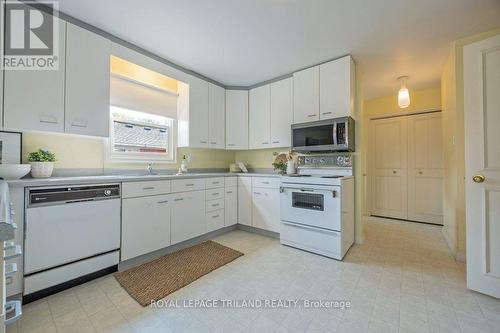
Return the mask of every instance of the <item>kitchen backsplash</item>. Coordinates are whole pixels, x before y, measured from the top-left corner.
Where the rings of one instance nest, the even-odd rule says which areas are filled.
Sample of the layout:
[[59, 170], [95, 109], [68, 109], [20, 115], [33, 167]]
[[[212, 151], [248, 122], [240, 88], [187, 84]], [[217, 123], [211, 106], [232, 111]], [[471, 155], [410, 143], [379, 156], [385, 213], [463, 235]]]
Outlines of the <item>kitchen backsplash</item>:
[[[54, 168], [58, 169], [144, 169], [147, 163], [119, 163], [105, 161], [105, 139], [101, 138], [62, 134], [34, 132], [23, 132], [23, 163], [27, 163], [27, 153], [41, 148], [48, 149], [56, 154], [57, 160]], [[278, 152], [287, 152], [288, 148], [265, 149], [259, 150], [237, 151], [216, 150], [211, 149], [177, 148], [177, 163], [154, 163], [157, 169], [177, 169], [184, 154], [190, 155], [191, 159], [188, 165], [192, 169], [227, 169], [232, 162], [245, 162], [250, 169], [272, 169], [273, 153]]]

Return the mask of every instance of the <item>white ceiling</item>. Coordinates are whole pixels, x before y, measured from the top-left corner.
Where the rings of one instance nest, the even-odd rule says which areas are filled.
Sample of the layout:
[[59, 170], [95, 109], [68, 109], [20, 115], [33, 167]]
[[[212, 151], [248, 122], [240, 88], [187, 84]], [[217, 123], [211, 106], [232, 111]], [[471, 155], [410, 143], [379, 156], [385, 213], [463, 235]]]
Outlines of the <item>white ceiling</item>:
[[452, 40], [500, 27], [500, 0], [151, 0], [147, 1], [129, 0], [86, 1], [82, 0], [60, 0], [59, 5], [61, 11], [137, 45], [166, 59], [227, 85], [236, 86], [248, 86], [268, 80], [329, 59], [351, 54], [363, 70], [365, 100], [394, 93], [398, 87], [397, 76], [409, 75], [408, 88], [415, 89], [437, 86]]

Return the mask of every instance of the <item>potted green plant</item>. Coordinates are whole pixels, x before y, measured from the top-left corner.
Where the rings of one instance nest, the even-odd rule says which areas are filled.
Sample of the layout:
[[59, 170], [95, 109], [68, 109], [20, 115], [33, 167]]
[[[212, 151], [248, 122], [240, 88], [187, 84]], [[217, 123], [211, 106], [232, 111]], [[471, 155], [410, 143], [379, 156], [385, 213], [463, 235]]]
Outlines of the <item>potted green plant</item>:
[[32, 177], [37, 178], [47, 178], [51, 176], [53, 171], [54, 163], [56, 160], [55, 154], [47, 150], [43, 149], [39, 149], [34, 152], [30, 152], [28, 155], [28, 160], [31, 166], [31, 171]]

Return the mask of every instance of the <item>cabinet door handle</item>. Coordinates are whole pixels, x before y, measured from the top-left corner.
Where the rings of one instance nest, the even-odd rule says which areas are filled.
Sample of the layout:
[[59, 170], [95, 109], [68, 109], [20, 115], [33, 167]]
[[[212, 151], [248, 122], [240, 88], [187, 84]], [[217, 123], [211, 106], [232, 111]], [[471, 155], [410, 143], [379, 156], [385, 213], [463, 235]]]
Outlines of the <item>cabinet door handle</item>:
[[234, 191], [228, 191], [225, 193], [230, 194], [234, 193], [232, 192]]
[[143, 190], [153, 190], [156, 188], [154, 187], [143, 187]]
[[212, 193], [213, 196], [216, 196], [220, 194], [219, 192], [215, 192], [217, 193]]
[[41, 123], [54, 124], [58, 124], [58, 122], [57, 118], [53, 116], [41, 115], [39, 117], [39, 122]]
[[183, 198], [177, 198], [173, 200], [177, 202], [178, 201], [182, 201], [185, 199]]
[[185, 186], [190, 187], [190, 186], [194, 186], [194, 184], [192, 183], [188, 183], [190, 184], [185, 184]]
[[231, 147], [236, 145], [232, 143], [229, 143], [226, 145]]
[[212, 216], [212, 218], [217, 218], [221, 216], [219, 215], [216, 215]]
[[280, 143], [280, 141], [274, 141], [271, 143], [275, 144]]
[[212, 207], [217, 207], [221, 204], [216, 203], [218, 204], [212, 204]]
[[269, 144], [269, 142], [262, 142], [263, 145], [265, 145]]
[[254, 192], [255, 195], [261, 195], [261, 193], [259, 192]]
[[208, 141], [200, 140], [200, 143], [206, 144], [207, 142]]
[[311, 114], [306, 117], [312, 118], [310, 117], [315, 117], [318, 115], [314, 114]]
[[71, 122], [71, 126], [76, 127], [86, 128], [87, 126], [87, 121], [80, 121], [76, 120]]
[[210, 144], [214, 145], [218, 143], [216, 142], [210, 142]]
[[262, 184], [270, 184], [270, 182], [266, 181], [262, 181]]
[[168, 200], [161, 200], [163, 201], [159, 201], [156, 203], [161, 204], [168, 203]]
[[321, 114], [325, 115], [332, 114], [332, 112], [324, 112]]

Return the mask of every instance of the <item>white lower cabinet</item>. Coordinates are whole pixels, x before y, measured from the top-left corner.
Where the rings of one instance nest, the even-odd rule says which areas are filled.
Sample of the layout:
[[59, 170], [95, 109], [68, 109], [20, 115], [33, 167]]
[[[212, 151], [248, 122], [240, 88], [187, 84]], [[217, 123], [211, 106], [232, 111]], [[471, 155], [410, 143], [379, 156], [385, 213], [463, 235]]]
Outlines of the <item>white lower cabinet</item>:
[[252, 224], [252, 177], [238, 177], [238, 203], [237, 207], [238, 215], [238, 222], [239, 224], [251, 226]]
[[171, 211], [172, 204], [170, 195], [159, 195], [137, 198], [123, 199], [122, 204], [122, 234], [121, 257], [122, 261], [132, 258], [166, 247], [170, 245]]
[[205, 190], [197, 191], [177, 193], [170, 196], [171, 200], [171, 243], [174, 244], [199, 236], [205, 233], [206, 226], [205, 217], [206, 219], [205, 204]]
[[275, 188], [253, 188], [252, 195], [252, 199], [253, 203], [252, 208], [252, 225], [255, 227], [270, 231], [276, 232], [280, 232], [280, 196], [279, 189]]
[[225, 187], [225, 214], [224, 225], [227, 226], [237, 224], [238, 216], [238, 193], [237, 195], [238, 190], [237, 186]]

